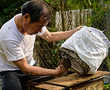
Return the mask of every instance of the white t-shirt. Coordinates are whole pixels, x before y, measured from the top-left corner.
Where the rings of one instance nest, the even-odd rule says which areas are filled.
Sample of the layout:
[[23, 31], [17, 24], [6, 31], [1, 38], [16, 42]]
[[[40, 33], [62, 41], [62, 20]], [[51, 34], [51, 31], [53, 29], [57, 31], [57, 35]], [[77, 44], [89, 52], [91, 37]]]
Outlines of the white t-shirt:
[[[36, 35], [24, 35], [21, 33], [19, 31], [16, 26], [14, 19], [13, 17], [12, 19], [5, 23], [2, 27], [0, 31], [0, 72], [2, 71], [15, 70], [19, 70], [19, 68], [11, 61], [16, 61], [25, 57], [26, 57], [28, 64], [32, 65], [36, 63], [35, 62], [33, 58], [33, 51], [35, 39]], [[46, 29], [45, 25], [42, 29], [42, 32], [38, 33], [38, 35], [39, 35], [43, 34], [46, 30]]]
[[101, 64], [103, 60], [104, 60], [108, 53], [108, 49], [110, 45], [110, 42], [109, 41], [103, 33], [102, 31], [98, 30], [95, 28], [91, 27], [83, 26], [83, 28], [80, 28], [82, 29], [76, 32], [69, 38], [63, 43], [61, 47], [62, 47], [72, 50], [78, 54], [78, 55], [81, 59], [82, 60], [88, 64], [90, 68], [89, 74], [91, 74], [95, 73]]

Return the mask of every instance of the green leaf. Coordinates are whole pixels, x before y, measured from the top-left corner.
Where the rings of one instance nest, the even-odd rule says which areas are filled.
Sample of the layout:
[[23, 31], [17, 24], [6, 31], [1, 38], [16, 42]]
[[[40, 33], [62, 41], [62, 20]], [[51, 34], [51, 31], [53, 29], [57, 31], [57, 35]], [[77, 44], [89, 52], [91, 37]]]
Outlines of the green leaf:
[[44, 0], [49, 3], [52, 1], [50, 0]]

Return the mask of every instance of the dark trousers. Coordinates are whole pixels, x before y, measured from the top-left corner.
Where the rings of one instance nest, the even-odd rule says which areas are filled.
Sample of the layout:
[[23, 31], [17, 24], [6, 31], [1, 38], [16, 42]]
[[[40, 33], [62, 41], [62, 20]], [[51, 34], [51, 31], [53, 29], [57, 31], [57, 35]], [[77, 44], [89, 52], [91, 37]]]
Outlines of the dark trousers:
[[35, 78], [39, 78], [39, 76], [35, 76], [37, 77], [28, 75], [27, 75], [23, 73], [19, 70], [15, 70], [17, 71], [8, 71], [0, 72], [0, 73], [2, 80], [2, 90], [28, 90], [26, 84], [28, 80], [33, 79], [33, 77]]

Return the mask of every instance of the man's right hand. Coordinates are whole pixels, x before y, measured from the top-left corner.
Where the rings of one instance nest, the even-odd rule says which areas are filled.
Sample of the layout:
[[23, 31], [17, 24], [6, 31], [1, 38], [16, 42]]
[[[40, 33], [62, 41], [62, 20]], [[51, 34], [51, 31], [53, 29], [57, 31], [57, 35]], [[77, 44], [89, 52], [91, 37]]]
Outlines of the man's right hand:
[[56, 69], [56, 75], [62, 75], [62, 74], [67, 72], [67, 71], [66, 67], [65, 69], [63, 65], [59, 65]]

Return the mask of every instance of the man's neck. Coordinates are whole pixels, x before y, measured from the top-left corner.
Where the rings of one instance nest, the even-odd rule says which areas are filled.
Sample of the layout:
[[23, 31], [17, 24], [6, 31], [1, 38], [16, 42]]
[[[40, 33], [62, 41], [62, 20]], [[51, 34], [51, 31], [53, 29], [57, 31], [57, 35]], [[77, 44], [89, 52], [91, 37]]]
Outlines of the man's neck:
[[16, 15], [14, 20], [17, 27], [20, 33], [21, 32], [23, 34], [25, 34], [23, 27], [23, 19], [22, 14], [18, 14]]

